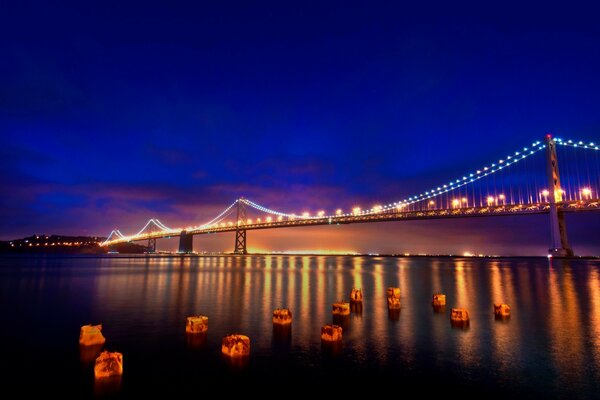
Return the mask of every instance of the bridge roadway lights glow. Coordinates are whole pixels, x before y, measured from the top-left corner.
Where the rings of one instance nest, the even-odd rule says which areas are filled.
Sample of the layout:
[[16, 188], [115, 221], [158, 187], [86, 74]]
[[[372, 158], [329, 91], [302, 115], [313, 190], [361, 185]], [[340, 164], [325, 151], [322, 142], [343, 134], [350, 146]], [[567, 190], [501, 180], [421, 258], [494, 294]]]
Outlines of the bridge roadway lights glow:
[[188, 234], [185, 230], [180, 232], [179, 246], [178, 253], [184, 253], [184, 254], [193, 252], [193, 234]]

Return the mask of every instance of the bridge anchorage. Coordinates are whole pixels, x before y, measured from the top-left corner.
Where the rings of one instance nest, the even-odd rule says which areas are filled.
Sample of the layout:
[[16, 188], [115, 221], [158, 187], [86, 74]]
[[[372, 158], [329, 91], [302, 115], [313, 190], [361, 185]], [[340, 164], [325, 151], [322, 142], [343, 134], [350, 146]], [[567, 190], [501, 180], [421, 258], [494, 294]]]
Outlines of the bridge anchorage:
[[193, 253], [193, 234], [189, 233], [186, 230], [182, 230], [180, 234], [178, 253], [183, 254], [188, 254]]
[[156, 238], [148, 238], [147, 251], [149, 253], [156, 253]]
[[[305, 212], [299, 214], [282, 212], [262, 206], [244, 197], [238, 198], [213, 219], [201, 225], [172, 229], [166, 226], [156, 219], [150, 219], [138, 233], [128, 236], [124, 235], [118, 230], [113, 230], [102, 245], [113, 249], [116, 244], [137, 241], [148, 241], [148, 252], [156, 251], [156, 239], [179, 236], [179, 253], [193, 253], [193, 236], [205, 234], [231, 232], [235, 234], [233, 254], [247, 255], [247, 232], [252, 230], [294, 227], [434, 219], [443, 219], [547, 214], [549, 219], [550, 237], [549, 256], [567, 257], [575, 255], [568, 241], [565, 214], [575, 212], [600, 211], [600, 146], [592, 142], [564, 140], [547, 135], [543, 141], [537, 141], [497, 161], [415, 195], [387, 204], [374, 206], [369, 209], [354, 208], [348, 211], [337, 209], [333, 214], [320, 211], [313, 215]], [[559, 154], [561, 162], [561, 171], [559, 172]]]

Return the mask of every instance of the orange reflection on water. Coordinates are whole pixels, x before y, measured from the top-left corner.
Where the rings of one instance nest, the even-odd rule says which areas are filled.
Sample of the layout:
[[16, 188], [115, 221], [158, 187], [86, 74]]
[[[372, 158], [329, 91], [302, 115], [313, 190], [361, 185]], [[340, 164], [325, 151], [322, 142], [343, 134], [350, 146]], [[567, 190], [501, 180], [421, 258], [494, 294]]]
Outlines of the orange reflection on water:
[[582, 352], [584, 348], [583, 339], [583, 332], [581, 324], [581, 318], [578, 305], [578, 296], [574, 286], [572, 271], [566, 260], [550, 261], [548, 280], [549, 309], [550, 315], [548, 329], [552, 346], [552, 357], [557, 369], [560, 373], [556, 385], [583, 375], [584, 371]]
[[450, 301], [450, 308], [464, 308], [469, 312], [470, 320], [469, 328], [463, 329], [453, 329], [453, 334], [455, 334], [457, 358], [461, 360], [461, 363], [469, 364], [478, 362], [479, 357], [478, 350], [478, 344], [476, 340], [476, 333], [475, 329], [482, 329], [485, 323], [480, 317], [480, 313], [478, 307], [478, 302], [472, 298], [472, 293], [475, 293], [472, 276], [473, 270], [476, 266], [473, 265], [473, 261], [456, 260], [454, 269], [455, 281], [455, 289], [456, 301]]
[[[490, 290], [491, 296], [490, 303], [494, 304], [501, 303], [506, 303], [510, 305], [513, 313], [517, 312], [517, 316], [513, 315], [507, 320], [494, 320], [494, 329], [491, 329], [491, 342], [494, 358], [498, 361], [497, 368], [508, 373], [512, 372], [521, 351], [520, 328], [520, 320], [518, 315], [521, 311], [515, 297], [515, 284], [513, 278], [514, 270], [509, 267], [505, 267], [500, 261], [492, 261], [490, 264]], [[521, 284], [526, 287], [531, 286], [527, 275], [524, 275]], [[492, 316], [492, 308], [488, 311]]]
[[402, 353], [406, 361], [413, 363], [416, 351], [415, 346], [415, 324], [417, 316], [415, 312], [416, 307], [412, 304], [421, 301], [414, 296], [415, 290], [414, 286], [416, 282], [412, 282], [410, 267], [404, 258], [398, 265], [398, 281], [400, 289], [400, 297], [401, 305], [400, 316], [401, 322], [399, 325], [400, 334], [398, 337], [399, 341], [398, 344], [402, 346], [406, 350]]
[[[302, 302], [301, 309], [306, 310], [310, 309], [310, 305], [314, 300], [310, 294], [311, 293], [310, 276], [311, 272], [310, 269], [311, 259], [308, 257], [302, 257], [301, 279], [301, 293], [300, 297]], [[323, 256], [316, 257], [316, 262], [323, 262]]]
[[316, 293], [314, 293], [315, 299], [315, 304], [313, 309], [315, 313], [315, 319], [324, 325], [328, 321], [330, 306], [327, 301], [327, 297], [326, 288], [328, 263], [337, 259], [335, 257], [331, 258], [321, 257], [317, 259], [317, 270], [314, 275], [314, 280], [316, 280]]
[[600, 274], [596, 268], [590, 274], [588, 282], [590, 304], [591, 308], [589, 315], [590, 317], [590, 340], [597, 369], [600, 369]]
[[[368, 302], [372, 302], [372, 306], [366, 308], [372, 310], [373, 316], [371, 320], [371, 330], [369, 334], [370, 339], [378, 346], [387, 346], [391, 345], [391, 338], [386, 331], [390, 323], [388, 316], [386, 297], [386, 288], [390, 283], [384, 281], [384, 272], [381, 263], [376, 263], [372, 266], [372, 270], [374, 284], [373, 289], [373, 293], [369, 295], [370, 299], [364, 300]], [[382, 360], [386, 361], [388, 357], [387, 353], [381, 355]], [[361, 263], [366, 260], [361, 259]]]
[[353, 271], [352, 275], [353, 281], [353, 288], [355, 288], [359, 289], [363, 288], [363, 271], [362, 267], [363, 263], [363, 258], [361, 257], [354, 257], [353, 260]]
[[[432, 333], [432, 345], [437, 349], [442, 349], [445, 342], [445, 338], [444, 336], [447, 329], [448, 309], [446, 306], [446, 312], [436, 315], [432, 315], [429, 325]], [[442, 268], [439, 260], [432, 260], [431, 267], [431, 275], [430, 273], [432, 291], [431, 296], [433, 296], [433, 292], [438, 293], [443, 293], [448, 296], [447, 290], [442, 283], [441, 275], [442, 273]]]
[[[480, 371], [483, 365], [492, 365], [494, 374], [502, 376], [525, 375], [540, 364], [558, 376], [557, 385], [568, 385], [595, 376], [585, 368], [600, 368], [600, 275], [597, 269], [572, 271], [568, 263], [557, 262], [550, 268], [528, 260], [523, 261], [323, 256], [228, 256], [220, 257], [175, 258], [120, 261], [93, 276], [94, 311], [105, 324], [109, 342], [146, 341], [149, 346], [160, 340], [181, 340], [182, 348], [187, 344], [183, 332], [185, 315], [207, 314], [211, 321], [205, 349], [214, 349], [223, 335], [238, 332], [251, 336], [254, 356], [269, 358], [283, 347], [294, 348], [289, 354], [309, 354], [306, 358], [318, 363], [320, 359], [320, 326], [332, 322], [331, 305], [336, 300], [347, 299], [352, 287], [361, 287], [365, 296], [362, 316], [351, 315], [344, 337], [343, 355], [359, 363], [366, 360], [377, 365], [418, 365], [424, 352], [438, 368], [447, 368], [448, 363], [471, 372]], [[289, 307], [294, 314], [290, 336], [281, 335], [284, 346], [273, 348], [272, 310], [278, 307]], [[389, 321], [385, 292], [388, 286], [401, 286], [402, 310], [398, 321]], [[471, 327], [465, 330], [451, 329], [448, 310], [453, 307], [465, 307], [471, 315]], [[501, 301], [510, 304], [514, 313], [508, 321], [500, 322], [494, 320], [492, 304]], [[431, 295], [438, 290], [447, 294], [447, 311], [443, 314], [434, 314], [431, 307]], [[319, 357], [311, 359], [310, 351], [318, 350]]]

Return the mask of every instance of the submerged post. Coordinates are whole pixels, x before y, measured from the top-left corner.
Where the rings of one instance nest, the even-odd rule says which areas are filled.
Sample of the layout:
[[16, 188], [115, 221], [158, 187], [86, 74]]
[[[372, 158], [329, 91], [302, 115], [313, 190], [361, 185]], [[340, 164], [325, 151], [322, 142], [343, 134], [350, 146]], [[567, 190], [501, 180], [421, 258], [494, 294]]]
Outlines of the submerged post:
[[246, 231], [243, 227], [247, 219], [247, 215], [246, 211], [245, 204], [243, 197], [237, 200], [237, 216], [235, 241], [234, 254], [247, 254], [246, 239]]
[[185, 253], [185, 254], [194, 252], [193, 251], [193, 235], [188, 233], [188, 232], [184, 230], [180, 232], [179, 246], [178, 253]]
[[548, 189], [550, 193], [548, 197], [550, 207], [549, 214], [550, 218], [551, 246], [549, 250], [550, 255], [563, 257], [575, 255], [569, 244], [567, 234], [565, 217], [563, 212], [558, 210], [557, 204], [562, 203], [563, 199], [559, 173], [555, 142], [550, 134], [545, 137], [546, 148]]

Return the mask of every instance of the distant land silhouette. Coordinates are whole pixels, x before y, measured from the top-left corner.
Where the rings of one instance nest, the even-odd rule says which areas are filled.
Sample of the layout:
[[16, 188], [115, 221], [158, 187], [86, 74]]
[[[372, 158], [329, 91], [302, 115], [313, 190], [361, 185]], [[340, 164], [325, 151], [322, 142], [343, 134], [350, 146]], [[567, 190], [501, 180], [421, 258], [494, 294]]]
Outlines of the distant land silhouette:
[[0, 241], [0, 253], [28, 253], [73, 254], [103, 254], [111, 251], [115, 251], [120, 253], [137, 254], [143, 253], [147, 250], [145, 246], [132, 243], [125, 243], [107, 248], [99, 245], [107, 238], [103, 237], [52, 235], [41, 234], [8, 241]]

